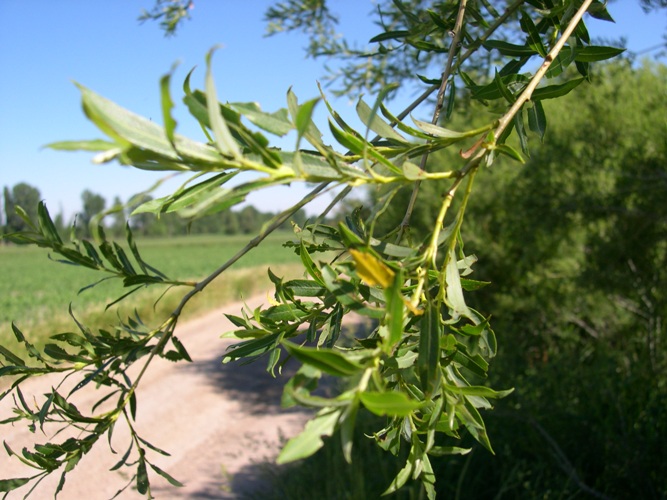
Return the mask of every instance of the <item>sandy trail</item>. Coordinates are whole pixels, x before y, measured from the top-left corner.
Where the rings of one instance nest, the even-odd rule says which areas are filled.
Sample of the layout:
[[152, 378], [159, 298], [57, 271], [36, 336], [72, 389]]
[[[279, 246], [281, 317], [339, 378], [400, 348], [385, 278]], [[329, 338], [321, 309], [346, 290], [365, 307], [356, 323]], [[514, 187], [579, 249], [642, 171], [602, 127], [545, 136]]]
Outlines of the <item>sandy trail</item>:
[[[286, 411], [280, 408], [280, 397], [286, 376], [274, 380], [265, 370], [265, 363], [261, 361], [249, 365], [221, 364], [221, 358], [230, 342], [219, 338], [222, 333], [234, 329], [219, 310], [178, 326], [176, 333], [192, 357], [193, 363], [174, 363], [156, 359], [143, 379], [138, 393], [137, 428], [141, 436], [172, 454], [168, 458], [151, 452], [149, 460], [184, 483], [186, 487], [176, 488], [149, 470], [153, 495], [158, 498], [238, 498], [240, 494], [251, 491], [259, 485], [261, 469], [274, 459], [280, 448], [281, 439], [297, 435], [310, 414], [305, 411]], [[114, 433], [113, 444], [118, 454], [111, 454], [107, 442], [98, 442], [68, 477], [60, 499], [108, 499], [129, 481], [128, 470], [108, 472], [129, 446], [128, 435], [120, 421]], [[26, 428], [4, 426], [2, 438], [17, 452], [27, 443], [46, 442], [48, 438], [39, 431], [33, 435]], [[0, 478], [32, 475], [30, 469], [0, 450]], [[52, 498], [60, 473], [40, 483], [32, 498]], [[25, 394], [41, 394], [48, 391], [53, 381], [44, 377], [33, 381], [23, 390]], [[98, 400], [94, 390], [75, 403], [82, 409], [86, 407], [86, 402]], [[141, 498], [132, 485], [117, 498]], [[9, 416], [8, 400], [0, 403], [0, 420]], [[229, 304], [224, 311], [238, 313], [242, 304]], [[24, 486], [9, 498], [21, 498], [28, 490]], [[253, 307], [262, 302], [262, 296], [247, 302]]]

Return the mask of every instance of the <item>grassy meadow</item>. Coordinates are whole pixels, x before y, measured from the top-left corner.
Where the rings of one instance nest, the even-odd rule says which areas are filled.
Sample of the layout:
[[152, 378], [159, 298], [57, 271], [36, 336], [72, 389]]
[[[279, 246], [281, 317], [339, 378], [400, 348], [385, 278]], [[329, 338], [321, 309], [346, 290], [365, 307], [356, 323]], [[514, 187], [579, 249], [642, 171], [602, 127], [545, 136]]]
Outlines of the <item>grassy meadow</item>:
[[[14, 337], [10, 327], [13, 320], [32, 342], [41, 345], [50, 334], [70, 330], [75, 326], [68, 314], [69, 303], [76, 317], [88, 326], [97, 327], [114, 322], [118, 313], [128, 313], [135, 309], [144, 317], [161, 313], [168, 314], [189, 288], [181, 287], [170, 290], [158, 303], [155, 312], [153, 308], [156, 299], [165, 291], [164, 287], [154, 286], [136, 293], [105, 313], [104, 306], [126, 292], [117, 280], [108, 280], [79, 293], [81, 289], [105, 277], [104, 273], [56, 262], [49, 258], [48, 250], [25, 246], [0, 246], [0, 341], [5, 345], [12, 345]], [[298, 258], [292, 250], [281, 245], [293, 236], [289, 231], [272, 235], [238, 262], [200, 294], [191, 301], [185, 311], [185, 315], [193, 315], [270, 287], [265, 268], [270, 267], [279, 275], [298, 273]], [[232, 256], [248, 242], [249, 236], [194, 235], [187, 237], [139, 240], [138, 246], [144, 260], [170, 277], [179, 280], [196, 280], [205, 277]]]

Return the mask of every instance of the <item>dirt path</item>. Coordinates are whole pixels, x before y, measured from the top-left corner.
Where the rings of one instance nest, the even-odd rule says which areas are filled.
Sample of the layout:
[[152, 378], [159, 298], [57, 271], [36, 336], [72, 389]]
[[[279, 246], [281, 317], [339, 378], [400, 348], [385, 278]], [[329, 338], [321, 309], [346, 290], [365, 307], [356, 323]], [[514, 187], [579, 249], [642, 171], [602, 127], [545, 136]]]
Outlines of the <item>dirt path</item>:
[[[258, 487], [261, 469], [277, 455], [282, 437], [290, 437], [300, 432], [309, 414], [302, 411], [286, 412], [280, 408], [280, 397], [286, 377], [274, 379], [265, 370], [265, 364], [261, 362], [243, 366], [236, 364], [221, 365], [221, 357], [230, 342], [221, 340], [219, 335], [233, 328], [219, 310], [179, 326], [176, 333], [190, 353], [194, 363], [173, 363], [157, 359], [142, 381], [139, 393], [136, 426], [142, 436], [155, 445], [172, 453], [169, 458], [152, 453], [151, 461], [186, 484], [182, 489], [174, 487], [149, 470], [153, 495], [157, 498], [235, 498]], [[106, 442], [99, 442], [69, 476], [59, 499], [108, 499], [126, 484], [130, 476], [122, 471], [108, 472], [128, 447], [128, 434], [120, 426], [114, 433], [113, 444], [118, 454], [111, 454]], [[18, 452], [25, 443], [48, 441], [38, 430], [35, 436], [23, 428], [3, 426], [1, 438]], [[17, 459], [11, 459], [0, 449], [0, 478], [32, 475]], [[32, 496], [37, 499], [52, 498], [59, 477], [57, 473], [41, 484]], [[48, 391], [52, 380], [34, 380], [29, 393], [40, 394]], [[131, 486], [117, 498], [141, 498]], [[0, 420], [8, 416], [8, 405], [3, 401], [0, 405]], [[234, 313], [240, 310], [241, 304], [231, 304], [224, 309]], [[9, 498], [20, 498], [27, 492], [22, 488]], [[248, 302], [257, 305], [263, 301], [260, 296]]]

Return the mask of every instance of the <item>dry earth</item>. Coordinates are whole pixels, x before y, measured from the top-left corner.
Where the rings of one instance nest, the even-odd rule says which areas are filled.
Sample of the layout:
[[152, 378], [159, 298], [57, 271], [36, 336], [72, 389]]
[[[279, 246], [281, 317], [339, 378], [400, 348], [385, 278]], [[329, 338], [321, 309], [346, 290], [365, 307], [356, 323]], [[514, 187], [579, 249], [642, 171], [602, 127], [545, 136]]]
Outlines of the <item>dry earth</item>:
[[[277, 455], [282, 440], [300, 432], [309, 414], [304, 411], [286, 411], [280, 408], [280, 397], [285, 377], [274, 379], [265, 371], [265, 364], [261, 362], [243, 366], [221, 363], [221, 358], [230, 342], [219, 339], [221, 334], [233, 328], [219, 310], [179, 326], [176, 333], [191, 355], [193, 363], [173, 363], [156, 359], [140, 384], [136, 428], [149, 442], [172, 453], [168, 458], [151, 452], [152, 462], [186, 484], [183, 488], [174, 487], [149, 470], [153, 495], [157, 498], [192, 498], [197, 499], [236, 498], [261, 486], [262, 471]], [[60, 499], [109, 499], [130, 480], [129, 470], [109, 471], [128, 447], [128, 433], [119, 422], [113, 438], [113, 445], [118, 454], [112, 455], [106, 442], [99, 442], [68, 477]], [[38, 431], [35, 435], [19, 425], [2, 427], [2, 438], [16, 451], [36, 440], [43, 444], [51, 436]], [[0, 459], [0, 478], [30, 476], [32, 471], [15, 459], [9, 459], [3, 450]], [[56, 474], [39, 485], [32, 498], [52, 498], [60, 474]], [[44, 394], [56, 381], [43, 378], [35, 380], [24, 390], [25, 394]], [[92, 390], [75, 402], [80, 409], [98, 399]], [[118, 496], [122, 499], [141, 498], [132, 485]], [[8, 417], [10, 400], [0, 402], [0, 420]], [[28, 490], [24, 486], [8, 498], [21, 498]], [[224, 310], [238, 313], [242, 304], [230, 304]], [[258, 304], [263, 300], [259, 297], [248, 302]]]

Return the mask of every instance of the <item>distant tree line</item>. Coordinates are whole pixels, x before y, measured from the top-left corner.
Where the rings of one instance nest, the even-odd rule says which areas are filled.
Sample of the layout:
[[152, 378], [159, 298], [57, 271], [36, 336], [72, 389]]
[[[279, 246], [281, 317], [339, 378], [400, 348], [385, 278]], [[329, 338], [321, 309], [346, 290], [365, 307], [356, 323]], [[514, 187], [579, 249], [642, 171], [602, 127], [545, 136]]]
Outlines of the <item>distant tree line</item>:
[[[250, 204], [237, 211], [228, 211], [192, 220], [185, 219], [173, 213], [162, 214], [159, 218], [147, 213], [139, 213], [128, 218], [135, 235], [153, 237], [175, 236], [189, 234], [224, 234], [228, 235], [256, 233], [263, 225], [274, 217], [274, 213], [261, 211]], [[129, 207], [119, 197], [115, 197], [111, 205], [107, 205], [107, 200], [101, 195], [85, 189], [81, 195], [82, 209], [67, 221], [61, 209], [54, 217], [54, 222], [59, 232], [65, 236], [73, 228], [78, 238], [90, 238], [90, 224], [95, 216], [105, 211], [111, 212], [104, 220], [105, 231], [116, 237], [124, 234], [126, 221], [131, 211], [140, 204], [151, 200], [150, 195], [132, 202]], [[16, 211], [16, 207], [21, 207], [33, 221], [37, 218], [37, 207], [41, 197], [40, 189], [23, 182], [11, 187], [4, 186], [2, 204], [0, 204], [0, 232], [7, 234], [28, 229], [27, 224]], [[306, 214], [302, 209], [293, 216], [292, 221], [302, 226], [306, 220]]]

